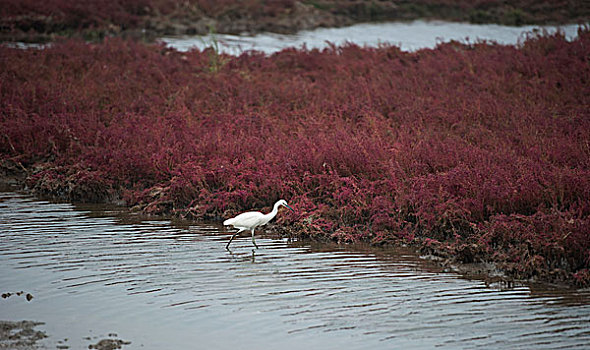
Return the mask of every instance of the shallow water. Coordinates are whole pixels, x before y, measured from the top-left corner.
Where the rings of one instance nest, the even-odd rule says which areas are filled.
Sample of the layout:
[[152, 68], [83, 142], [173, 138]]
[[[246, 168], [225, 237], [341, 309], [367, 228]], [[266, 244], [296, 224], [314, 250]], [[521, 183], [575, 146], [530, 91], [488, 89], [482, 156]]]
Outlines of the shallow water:
[[526, 38], [527, 33], [545, 31], [552, 33], [559, 29], [564, 33], [567, 39], [571, 40], [577, 36], [578, 25], [574, 24], [561, 26], [507, 26], [492, 24], [475, 24], [439, 21], [426, 21], [421, 20], [410, 22], [368, 23], [339, 28], [322, 28], [301, 32], [291, 35], [264, 33], [253, 36], [219, 34], [204, 36], [165, 37], [161, 39], [164, 43], [181, 51], [186, 51], [192, 48], [204, 49], [217, 44], [220, 52], [238, 56], [245, 51], [255, 50], [270, 54], [289, 47], [301, 48], [304, 44], [307, 49], [316, 48], [320, 49], [328, 47], [330, 43], [339, 46], [348, 42], [363, 46], [375, 47], [381, 44], [389, 44], [398, 46], [405, 51], [414, 51], [426, 48], [434, 48], [438, 43], [454, 40], [466, 43], [471, 43], [483, 40], [496, 42], [501, 44], [514, 45]]
[[0, 293], [22, 291], [33, 296], [31, 301], [16, 295], [0, 300], [0, 320], [32, 320], [46, 323], [38, 327], [50, 336], [39, 344], [47, 348], [85, 348], [103, 338], [118, 338], [131, 343], [123, 349], [243, 349], [274, 348], [287, 349], [320, 348], [324, 349], [459, 348], [530, 349], [587, 348], [590, 343], [590, 292], [520, 286], [509, 288], [466, 279], [454, 273], [444, 273], [409, 252], [313, 245], [270, 237], [257, 238], [260, 248], [253, 253], [250, 239], [246, 237], [234, 241], [231, 253], [223, 249], [230, 235], [219, 226], [172, 222], [168, 220], [143, 220], [111, 208], [50, 203], [10, 192], [0, 192]]

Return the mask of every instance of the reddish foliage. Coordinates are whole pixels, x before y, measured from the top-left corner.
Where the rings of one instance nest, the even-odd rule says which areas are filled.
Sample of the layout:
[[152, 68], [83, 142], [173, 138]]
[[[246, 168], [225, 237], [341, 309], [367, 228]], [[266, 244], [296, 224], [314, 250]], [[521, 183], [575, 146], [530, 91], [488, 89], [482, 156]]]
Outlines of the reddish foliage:
[[404, 53], [394, 46], [367, 50], [353, 45], [321, 51], [286, 50], [269, 57], [255, 53], [219, 60], [225, 63], [212, 71], [209, 52], [187, 53], [120, 40], [108, 40], [98, 45], [69, 41], [40, 51], [0, 48], [0, 156], [30, 169], [29, 185], [38, 191], [76, 200], [111, 200], [119, 194], [128, 204], [152, 213], [170, 212], [200, 219], [218, 219], [252, 208], [263, 208], [284, 197], [298, 210], [279, 217], [278, 221], [305, 235], [327, 237], [340, 241], [413, 242], [455, 253], [465, 262], [483, 260], [503, 262], [506, 269], [519, 277], [572, 278], [585, 282], [590, 262], [590, 32], [581, 29], [579, 38], [569, 43], [560, 35], [531, 38], [518, 48], [487, 44], [463, 45], [452, 43], [414, 53]]
[[[170, 15], [180, 19], [217, 18], [227, 17], [233, 19], [270, 17], [279, 18], [292, 15], [298, 1], [294, 0], [97, 0], [77, 1], [67, 0], [0, 0], [0, 17], [23, 28], [39, 32], [59, 32], [65, 29], [98, 28], [113, 25], [125, 28], [151, 27], [150, 19]], [[463, 21], [512, 24], [557, 22], [561, 23], [584, 22], [588, 16], [588, 5], [579, 1], [517, 0], [509, 2], [502, 0], [401, 0], [394, 2], [378, 1], [323, 0], [303, 1], [298, 5], [312, 7], [321, 11], [358, 20], [393, 20], [423, 18], [438, 18]]]
[[[269, 1], [261, 0], [187, 0], [183, 1], [169, 0], [89, 0], [85, 1], [55, 0], [38, 1], [34, 0], [0, 0], [0, 19], [18, 26], [24, 30], [32, 30], [38, 32], [62, 32], [66, 30], [76, 30], [88, 28], [102, 28], [110, 26], [117, 26], [122, 29], [151, 27], [153, 19], [168, 16], [191, 19], [205, 17], [218, 18], [224, 16], [232, 18], [239, 18], [246, 15], [256, 18], [263, 16], [278, 16], [292, 9], [294, 5], [294, 0]], [[1, 28], [6, 31], [11, 28]]]

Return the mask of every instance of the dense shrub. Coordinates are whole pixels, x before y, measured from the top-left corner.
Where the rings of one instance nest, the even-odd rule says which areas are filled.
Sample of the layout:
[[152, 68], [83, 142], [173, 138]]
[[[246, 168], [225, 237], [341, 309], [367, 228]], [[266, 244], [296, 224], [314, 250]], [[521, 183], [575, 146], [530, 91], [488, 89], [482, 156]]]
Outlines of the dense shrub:
[[96, 44], [69, 41], [41, 50], [0, 49], [0, 156], [3, 164], [18, 163], [29, 170], [28, 185], [39, 192], [76, 200], [125, 200], [127, 204], [150, 213], [173, 213], [197, 219], [219, 220], [250, 208], [266, 209], [279, 198], [286, 198], [297, 211], [280, 216], [279, 222], [298, 234], [344, 241], [364, 240], [379, 243], [414, 243], [466, 262], [485, 260], [496, 261], [515, 276], [588, 281], [590, 258], [590, 32], [581, 29], [577, 40], [568, 43], [561, 35], [533, 37], [517, 47], [488, 44], [443, 44], [434, 49], [405, 54], [395, 47], [363, 48], [352, 45], [322, 50], [285, 50], [268, 57], [259, 53], [246, 53], [238, 57], [217, 57], [212, 70], [212, 52], [184, 52], [115, 39]]

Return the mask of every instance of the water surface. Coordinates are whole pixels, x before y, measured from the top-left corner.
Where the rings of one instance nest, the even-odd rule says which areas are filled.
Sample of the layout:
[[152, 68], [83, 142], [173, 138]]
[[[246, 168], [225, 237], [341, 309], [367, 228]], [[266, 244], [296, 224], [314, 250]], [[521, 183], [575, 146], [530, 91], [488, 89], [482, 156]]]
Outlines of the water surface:
[[471, 43], [479, 41], [490, 41], [508, 45], [514, 45], [523, 40], [533, 32], [541, 32], [554, 33], [558, 30], [562, 31], [569, 41], [577, 37], [578, 25], [574, 24], [561, 26], [508, 26], [492, 24], [477, 24], [437, 21], [427, 21], [420, 20], [411, 22], [368, 23], [339, 28], [321, 28], [305, 31], [290, 35], [263, 33], [254, 36], [217, 34], [205, 36], [193, 36], [165, 37], [161, 39], [164, 43], [181, 51], [185, 51], [194, 48], [204, 49], [208, 47], [217, 45], [218, 51], [236, 56], [246, 51], [255, 50], [270, 54], [289, 47], [299, 48], [304, 46], [309, 49], [316, 48], [320, 49], [325, 48], [332, 44], [339, 46], [348, 42], [363, 46], [375, 47], [382, 44], [389, 44], [398, 46], [405, 51], [414, 51], [426, 48], [434, 48], [437, 44], [454, 40], [466, 43]]
[[532, 349], [587, 348], [590, 343], [590, 292], [519, 286], [508, 288], [443, 272], [407, 251], [359, 249], [292, 242], [276, 237], [260, 237], [257, 241], [261, 248], [253, 252], [251, 242], [247, 237], [233, 241], [231, 253], [223, 249], [230, 235], [219, 226], [172, 222], [168, 220], [143, 220], [112, 208], [51, 203], [11, 192], [0, 192], [0, 292], [24, 291], [34, 296], [31, 301], [15, 296], [0, 300], [0, 320], [45, 322], [39, 328], [50, 336], [39, 344], [43, 347], [82, 349], [102, 338], [116, 337], [129, 342], [123, 349], [272, 349], [380, 349], [433, 348]]

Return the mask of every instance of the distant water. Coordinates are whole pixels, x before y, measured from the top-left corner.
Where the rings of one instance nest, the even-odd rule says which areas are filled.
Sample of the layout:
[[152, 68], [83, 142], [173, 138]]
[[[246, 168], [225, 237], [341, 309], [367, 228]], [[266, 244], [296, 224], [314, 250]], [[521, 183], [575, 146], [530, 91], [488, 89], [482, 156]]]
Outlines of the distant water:
[[587, 349], [590, 342], [590, 292], [522, 285], [510, 287], [465, 279], [455, 273], [446, 273], [409, 251], [288, 242], [277, 237], [259, 236], [260, 249], [253, 251], [250, 239], [243, 237], [234, 241], [231, 253], [224, 249], [230, 234], [218, 224], [200, 224], [136, 218], [117, 208], [52, 203], [9, 192], [0, 192], [0, 293], [25, 293], [0, 299], [0, 321], [28, 320], [45, 323], [36, 327], [49, 335], [37, 345], [49, 349], [85, 349], [103, 339], [119, 339], [128, 343], [122, 349], [496, 349]]
[[233, 55], [238, 55], [245, 51], [255, 50], [270, 54], [289, 47], [299, 48], [304, 46], [309, 49], [317, 48], [321, 49], [327, 47], [331, 43], [338, 46], [348, 42], [363, 46], [375, 47], [381, 44], [390, 44], [398, 46], [405, 51], [413, 51], [425, 48], [433, 48], [439, 43], [454, 40], [473, 43], [479, 40], [491, 41], [503, 44], [514, 45], [526, 38], [526, 33], [546, 31], [550, 34], [560, 30], [565, 34], [567, 39], [571, 40], [577, 36], [578, 24], [559, 26], [507, 26], [491, 24], [476, 24], [435, 21], [414, 21], [412, 22], [400, 22], [361, 24], [340, 28], [322, 28], [301, 32], [291, 35], [264, 33], [253, 36], [244, 36], [220, 34], [204, 36], [165, 37], [161, 39], [166, 44], [181, 51], [186, 51], [192, 48], [204, 49], [211, 46], [216, 42], [221, 52]]

